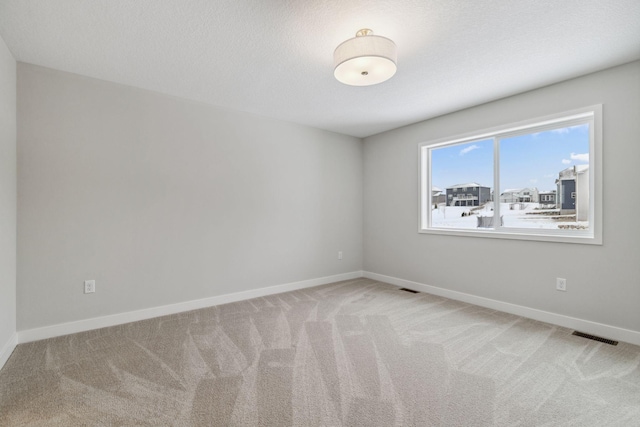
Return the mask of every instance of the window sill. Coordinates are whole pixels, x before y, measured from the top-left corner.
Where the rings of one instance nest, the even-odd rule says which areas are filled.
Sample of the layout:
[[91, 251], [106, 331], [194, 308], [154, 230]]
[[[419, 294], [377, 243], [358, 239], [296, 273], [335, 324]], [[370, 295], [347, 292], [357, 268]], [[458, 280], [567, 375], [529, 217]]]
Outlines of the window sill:
[[539, 232], [534, 233], [530, 230], [522, 229], [509, 229], [509, 231], [482, 230], [466, 229], [465, 230], [459, 229], [429, 228], [431, 229], [419, 229], [417, 233], [422, 234], [447, 235], [451, 236], [502, 239], [532, 241], [550, 242], [576, 244], [602, 245], [602, 237], [588, 231], [584, 233], [576, 233], [569, 236], [562, 234], [557, 234], [550, 230], [544, 234]]

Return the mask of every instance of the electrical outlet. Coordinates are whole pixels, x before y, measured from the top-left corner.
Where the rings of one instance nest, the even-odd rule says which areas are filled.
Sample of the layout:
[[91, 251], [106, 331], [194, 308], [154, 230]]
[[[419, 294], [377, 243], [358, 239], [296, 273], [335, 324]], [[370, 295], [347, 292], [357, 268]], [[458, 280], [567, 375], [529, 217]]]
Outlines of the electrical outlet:
[[338, 260], [342, 260], [343, 258], [343, 253], [342, 251], [338, 251]]
[[565, 278], [557, 278], [556, 281], [556, 289], [559, 291], [564, 291], [568, 290], [566, 288], [567, 282]]
[[95, 291], [96, 285], [96, 281], [94, 280], [85, 280], [84, 283], [84, 292], [85, 294], [90, 293], [94, 293]]

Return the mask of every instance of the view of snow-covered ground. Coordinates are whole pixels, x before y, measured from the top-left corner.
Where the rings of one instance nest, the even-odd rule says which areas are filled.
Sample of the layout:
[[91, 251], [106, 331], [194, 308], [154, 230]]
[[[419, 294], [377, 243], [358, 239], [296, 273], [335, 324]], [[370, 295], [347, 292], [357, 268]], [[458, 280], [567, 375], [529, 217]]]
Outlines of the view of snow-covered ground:
[[[539, 203], [525, 203], [519, 204], [501, 203], [500, 208], [504, 227], [550, 229], [557, 229], [561, 226], [575, 226], [588, 227], [588, 222], [575, 222], [575, 215], [560, 217], [555, 209], [539, 209]], [[441, 205], [436, 209], [432, 209], [432, 227], [439, 228], [455, 228], [476, 229], [478, 224], [478, 217], [494, 217], [493, 202], [489, 202], [479, 209], [471, 210], [478, 207], [464, 206], [447, 206]]]

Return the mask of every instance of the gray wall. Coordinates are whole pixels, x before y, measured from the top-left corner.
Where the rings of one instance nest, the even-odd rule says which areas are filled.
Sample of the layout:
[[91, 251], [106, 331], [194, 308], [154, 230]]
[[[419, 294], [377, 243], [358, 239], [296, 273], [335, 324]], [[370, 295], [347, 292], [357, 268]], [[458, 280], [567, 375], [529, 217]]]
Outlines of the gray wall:
[[[619, 327], [640, 331], [640, 200], [627, 183], [640, 183], [640, 61], [629, 64], [430, 120], [367, 138], [364, 145], [364, 270], [376, 273]], [[603, 245], [599, 246], [418, 234], [418, 147], [419, 143], [586, 106], [603, 103], [604, 134], [603, 179], [604, 190]], [[567, 277], [567, 293], [555, 291], [555, 277]]]
[[[356, 138], [213, 107], [88, 78], [20, 63], [18, 69], [18, 330], [107, 315], [360, 270], [362, 266], [362, 141]], [[84, 279], [97, 279], [97, 293], [84, 296], [82, 292]], [[336, 260], [338, 250], [345, 252], [343, 261]]]
[[16, 63], [1, 37], [0, 39], [0, 352], [16, 332]]

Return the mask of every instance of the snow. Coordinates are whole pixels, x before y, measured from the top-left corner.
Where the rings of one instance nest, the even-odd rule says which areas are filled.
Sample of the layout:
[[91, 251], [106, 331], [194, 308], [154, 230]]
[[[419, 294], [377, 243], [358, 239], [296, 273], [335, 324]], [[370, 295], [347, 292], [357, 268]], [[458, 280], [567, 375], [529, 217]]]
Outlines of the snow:
[[[588, 227], [588, 222], [577, 222], [574, 215], [559, 216], [556, 209], [538, 209], [539, 203], [501, 203], [500, 207], [504, 227], [521, 228], [557, 229], [561, 226], [577, 226]], [[432, 210], [432, 228], [450, 228], [477, 229], [477, 216], [493, 216], [493, 202], [488, 202], [484, 207], [472, 211], [473, 207], [444, 206], [444, 204]], [[472, 215], [462, 217], [463, 213]], [[509, 209], [512, 204], [515, 209]], [[524, 209], [519, 209], [520, 205]]]

